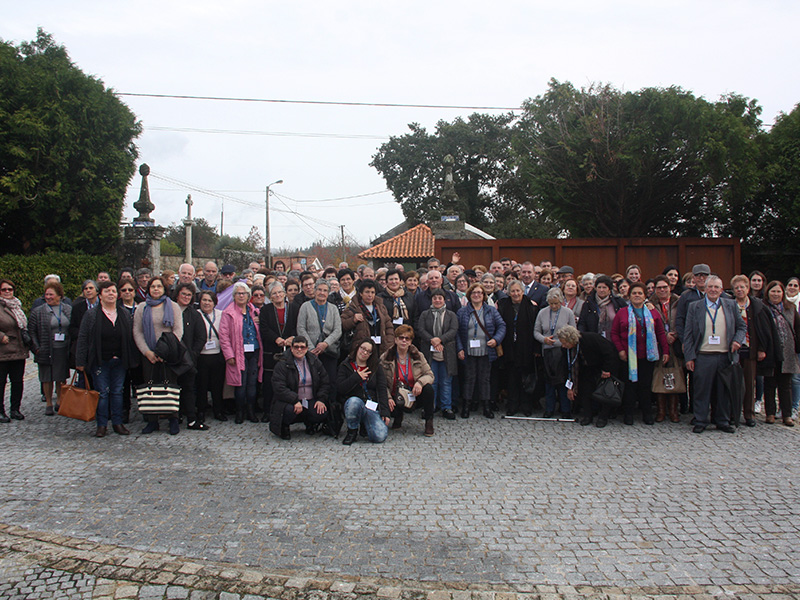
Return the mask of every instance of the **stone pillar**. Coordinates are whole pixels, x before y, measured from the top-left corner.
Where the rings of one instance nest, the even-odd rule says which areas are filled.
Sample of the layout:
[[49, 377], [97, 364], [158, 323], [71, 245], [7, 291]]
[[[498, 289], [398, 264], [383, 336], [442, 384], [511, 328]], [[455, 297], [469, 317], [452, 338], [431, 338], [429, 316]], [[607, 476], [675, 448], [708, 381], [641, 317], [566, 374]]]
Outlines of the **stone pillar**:
[[191, 213], [193, 202], [189, 194], [186, 201], [187, 207], [187, 218], [183, 221], [185, 228], [185, 263], [192, 264], [192, 227], [193, 223]]
[[140, 214], [133, 219], [132, 225], [124, 228], [123, 235], [123, 241], [120, 247], [120, 266], [131, 266], [135, 270], [146, 267], [152, 270], [154, 274], [159, 274], [161, 270], [160, 242], [166, 229], [156, 225], [150, 214], [155, 208], [150, 199], [149, 188], [147, 178], [150, 172], [149, 165], [142, 164], [139, 170], [142, 180], [139, 198], [133, 206]]

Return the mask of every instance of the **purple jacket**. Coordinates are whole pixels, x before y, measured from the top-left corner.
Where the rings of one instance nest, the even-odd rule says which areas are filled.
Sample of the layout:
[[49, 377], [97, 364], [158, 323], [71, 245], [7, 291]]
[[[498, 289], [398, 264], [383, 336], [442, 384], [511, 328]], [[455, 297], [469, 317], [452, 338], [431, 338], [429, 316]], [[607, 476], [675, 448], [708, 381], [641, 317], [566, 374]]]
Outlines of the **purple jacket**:
[[[226, 382], [230, 385], [236, 387], [242, 385], [241, 373], [245, 368], [244, 342], [242, 332], [244, 317], [242, 311], [232, 302], [222, 313], [219, 329], [220, 344], [222, 353], [226, 361]], [[263, 367], [263, 358], [262, 343], [259, 338], [258, 361], [258, 381], [262, 381]], [[256, 321], [252, 306], [248, 303], [247, 308], [255, 324]], [[235, 365], [227, 364], [229, 358], [235, 358]]]

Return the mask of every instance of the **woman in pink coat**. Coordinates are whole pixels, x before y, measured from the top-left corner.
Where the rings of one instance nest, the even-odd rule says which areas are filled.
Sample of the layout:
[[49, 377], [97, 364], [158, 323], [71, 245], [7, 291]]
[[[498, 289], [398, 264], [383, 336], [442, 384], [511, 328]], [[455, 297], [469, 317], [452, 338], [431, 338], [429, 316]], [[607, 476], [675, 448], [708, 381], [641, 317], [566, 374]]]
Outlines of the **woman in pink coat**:
[[226, 382], [235, 388], [235, 424], [243, 423], [246, 410], [247, 418], [252, 422], [258, 422], [255, 416], [255, 407], [257, 396], [257, 384], [262, 380], [263, 354], [253, 308], [249, 303], [250, 297], [250, 290], [245, 282], [236, 282], [233, 287], [233, 301], [222, 313], [219, 332], [221, 350], [226, 362]]

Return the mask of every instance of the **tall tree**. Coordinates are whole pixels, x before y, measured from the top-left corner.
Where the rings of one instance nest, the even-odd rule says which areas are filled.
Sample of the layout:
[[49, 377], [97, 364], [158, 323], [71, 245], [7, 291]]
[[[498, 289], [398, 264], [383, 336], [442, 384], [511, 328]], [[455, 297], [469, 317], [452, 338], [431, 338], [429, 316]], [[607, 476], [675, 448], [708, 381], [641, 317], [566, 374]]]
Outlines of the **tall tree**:
[[433, 134], [415, 122], [409, 125], [410, 133], [394, 137], [381, 146], [370, 164], [382, 175], [399, 203], [407, 220], [412, 223], [438, 221], [443, 211], [440, 198], [443, 186], [443, 158], [449, 154], [454, 157], [453, 171], [455, 188], [461, 204], [455, 208], [461, 219], [493, 234], [511, 237], [549, 237], [557, 232], [557, 228], [542, 213], [538, 204], [527, 195], [517, 178], [511, 152], [512, 125], [514, 118], [512, 114], [492, 115], [474, 113], [466, 121], [458, 117], [453, 122], [439, 121]]
[[676, 87], [664, 89], [648, 88], [626, 94], [607, 85], [580, 89], [552, 79], [547, 93], [523, 103], [524, 113], [516, 127], [514, 145], [522, 178], [530, 192], [573, 237], [617, 237], [705, 235], [739, 231], [733, 207], [753, 207], [749, 200], [757, 180], [748, 163], [757, 153], [758, 105], [734, 95], [714, 104]]
[[0, 39], [0, 252], [33, 253], [46, 249], [69, 251], [105, 252], [118, 240], [125, 190], [134, 172], [137, 151], [134, 142], [142, 127], [132, 112], [99, 80], [85, 74], [71, 62], [65, 49], [55, 43], [50, 35], [39, 29], [35, 41], [14, 46]]

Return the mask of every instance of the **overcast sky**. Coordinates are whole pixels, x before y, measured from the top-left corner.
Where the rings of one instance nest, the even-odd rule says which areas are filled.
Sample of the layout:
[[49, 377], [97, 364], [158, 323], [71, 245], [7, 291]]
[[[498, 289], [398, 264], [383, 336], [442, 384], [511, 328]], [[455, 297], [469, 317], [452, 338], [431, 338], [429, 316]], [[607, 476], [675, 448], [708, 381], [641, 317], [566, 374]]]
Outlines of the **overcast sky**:
[[[551, 77], [582, 87], [600, 81], [625, 90], [676, 85], [712, 100], [732, 91], [760, 101], [766, 125], [800, 101], [800, 80], [797, 76], [799, 3], [791, 1], [597, 1], [393, 2], [274, 2], [265, 0], [96, 2], [60, 0], [8, 4], [0, 22], [0, 38], [17, 43], [34, 38], [38, 25], [54, 36], [80, 68], [121, 93], [214, 96], [263, 99], [513, 107], [544, 92]], [[121, 96], [143, 122], [144, 132], [138, 141], [140, 160], [151, 165], [150, 187], [157, 223], [167, 226], [186, 216], [185, 195], [192, 193], [194, 214], [219, 227], [224, 204], [224, 233], [245, 236], [253, 224], [265, 231], [265, 185], [279, 179], [270, 209], [272, 248], [305, 246], [317, 239], [338, 239], [341, 224], [350, 238], [365, 243], [404, 220], [400, 209], [369, 162], [383, 140], [406, 132], [408, 123], [419, 122], [430, 130], [438, 120], [470, 115], [473, 110], [331, 106], [282, 103], [251, 103]], [[125, 215], [132, 219], [140, 182], [138, 172], [129, 186]]]

